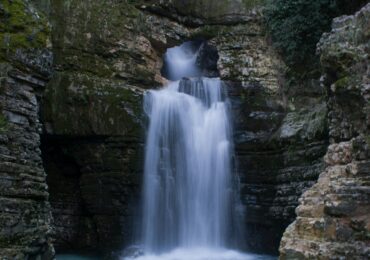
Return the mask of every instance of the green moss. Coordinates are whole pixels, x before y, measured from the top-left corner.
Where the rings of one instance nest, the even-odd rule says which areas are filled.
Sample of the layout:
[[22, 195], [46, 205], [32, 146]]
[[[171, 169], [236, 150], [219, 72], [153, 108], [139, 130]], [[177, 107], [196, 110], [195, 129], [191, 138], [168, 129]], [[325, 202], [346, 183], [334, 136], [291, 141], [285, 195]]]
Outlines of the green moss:
[[288, 146], [288, 147], [286, 151], [286, 154], [287, 158], [293, 158], [299, 149], [298, 147], [297, 147], [293, 144], [289, 145]]
[[342, 89], [348, 86], [349, 84], [349, 77], [344, 77], [340, 79], [335, 82], [335, 85], [337, 89], [340, 88], [338, 89]]
[[201, 27], [193, 32], [190, 38], [194, 39], [199, 38], [211, 39], [214, 38], [223, 32], [224, 26], [214, 25], [207, 25], [202, 27]]
[[370, 239], [370, 232], [366, 230], [358, 230], [358, 231], [356, 230], [353, 235], [356, 240], [365, 241], [369, 241]]
[[4, 115], [0, 114], [0, 133], [1, 133], [5, 132], [8, 126], [8, 124], [6, 118], [5, 119]]
[[246, 9], [250, 9], [265, 4], [266, 1], [264, 0], [242, 0], [243, 3], [246, 8]]
[[75, 72], [55, 73], [46, 90], [43, 107], [43, 120], [51, 123], [56, 134], [75, 135], [89, 135], [93, 134], [102, 135], [119, 135], [138, 136], [141, 129], [139, 123], [142, 114], [141, 103], [141, 95], [134, 92], [130, 87], [118, 80], [107, 79]]
[[45, 18], [29, 6], [28, 7], [27, 2], [20, 0], [4, 0], [2, 2], [0, 16], [0, 60], [7, 60], [20, 48], [26, 49], [37, 48], [42, 48], [46, 46], [47, 39], [50, 32]]
[[366, 135], [368, 136], [365, 136], [365, 140], [368, 146], [370, 147], [370, 135]]

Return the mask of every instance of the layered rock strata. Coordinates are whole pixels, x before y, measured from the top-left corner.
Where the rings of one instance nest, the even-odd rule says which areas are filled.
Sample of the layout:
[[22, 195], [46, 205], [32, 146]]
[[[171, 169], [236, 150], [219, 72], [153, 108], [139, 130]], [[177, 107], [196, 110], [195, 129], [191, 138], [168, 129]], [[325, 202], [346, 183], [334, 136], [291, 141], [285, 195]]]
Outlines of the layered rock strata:
[[21, 1], [2, 1], [0, 5], [0, 259], [21, 259], [38, 258], [51, 259], [53, 255], [53, 248], [51, 244], [51, 216], [45, 172], [42, 163], [40, 147], [40, 140], [41, 126], [38, 113], [40, 106], [39, 98], [50, 75], [52, 56], [48, 48], [49, 27], [43, 15], [27, 2]]
[[318, 182], [300, 197], [300, 204], [296, 210], [297, 218], [285, 232], [280, 247], [280, 259], [368, 259], [370, 255], [370, 186], [369, 182], [370, 166], [370, 143], [369, 134], [370, 124], [369, 117], [370, 113], [369, 44], [369, 35], [370, 3], [354, 15], [336, 18], [333, 23], [333, 27], [330, 33], [324, 34], [318, 46], [324, 71], [323, 84], [328, 90], [329, 127], [330, 145], [325, 156], [326, 169], [320, 174]]
[[[218, 68], [221, 79], [228, 85], [228, 92], [233, 110], [237, 173], [240, 178], [241, 199], [245, 212], [244, 218], [246, 226], [244, 246], [250, 250], [276, 253], [282, 233], [295, 217], [294, 209], [298, 204], [298, 199], [304, 191], [313, 185], [323, 167], [322, 157], [325, 153], [328, 141], [327, 136], [325, 91], [316, 79], [303, 86], [296, 86], [294, 91], [285, 89], [283, 74], [284, 65], [280, 58], [270, 46], [262, 15], [258, 10], [259, 1], [230, 1], [221, 8], [220, 3], [212, 1], [183, 2], [174, 0], [169, 2], [157, 1], [144, 1], [136, 6], [145, 11], [168, 17], [189, 27], [190, 39], [207, 39], [209, 45], [215, 47], [219, 56]], [[217, 12], [212, 12], [213, 8], [217, 8]]]
[[[0, 23], [1, 48], [0, 58], [3, 68], [0, 97], [3, 115], [0, 119], [1, 152], [6, 171], [1, 168], [4, 201], [14, 203], [4, 208], [0, 245], [6, 257], [46, 255], [52, 251], [49, 243], [51, 212], [54, 218], [54, 243], [57, 251], [79, 250], [108, 252], [121, 249], [135, 240], [139, 213], [145, 121], [142, 109], [142, 95], [146, 89], [158, 87], [166, 80], [161, 76], [162, 57], [166, 49], [190, 40], [207, 40], [207, 47], [201, 52], [210, 54], [210, 59], [199, 58], [198, 62], [210, 76], [219, 75], [227, 85], [234, 117], [236, 172], [240, 176], [241, 200], [245, 208], [246, 248], [267, 252], [275, 252], [284, 229], [295, 217], [294, 209], [302, 192], [312, 186], [323, 167], [322, 159], [327, 147], [327, 138], [325, 90], [315, 80], [292, 90], [286, 90], [282, 71], [285, 67], [279, 56], [271, 49], [262, 16], [257, 7], [261, 1], [250, 0], [242, 1], [113, 1], [31, 1], [48, 14], [51, 26], [47, 26], [44, 15], [31, 13], [37, 10], [25, 1], [6, 1], [0, 7], [0, 18], [7, 23]], [[18, 10], [8, 8], [23, 3], [21, 12], [28, 14], [19, 21], [7, 14]], [[44, 50], [50, 32], [54, 59], [52, 76], [50, 53]], [[41, 126], [43, 122], [42, 149], [43, 169], [39, 150]], [[8, 220], [16, 216], [27, 216], [7, 227]], [[50, 196], [51, 210], [47, 201], [48, 196], [44, 168], [46, 170]], [[19, 203], [24, 200], [30, 207], [29, 211]], [[11, 163], [28, 168], [9, 168]], [[9, 240], [9, 234], [16, 234], [19, 239]], [[40, 119], [38, 115], [40, 99], [35, 97], [42, 97]], [[36, 235], [27, 233], [29, 227], [33, 227]], [[217, 72], [214, 65], [218, 55]]]
[[[162, 65], [162, 56], [167, 48], [175, 46], [187, 40], [215, 38], [221, 29], [225, 34], [231, 27], [209, 27], [189, 28], [181, 24], [181, 20], [173, 17], [166, 18], [138, 3], [134, 6], [128, 3], [110, 1], [103, 3], [96, 1], [85, 2], [75, 1], [66, 2], [56, 1], [51, 6], [51, 17], [55, 59], [55, 72], [45, 92], [42, 109], [42, 119], [45, 125], [43, 143], [44, 161], [47, 171], [56, 230], [55, 235], [57, 249], [91, 249], [103, 251], [118, 250], [133, 242], [135, 225], [140, 218], [136, 215], [138, 210], [143, 158], [144, 126], [145, 122], [141, 108], [143, 89], [157, 87], [164, 82], [160, 72]], [[199, 59], [200, 66], [204, 66], [210, 74], [214, 73], [213, 60]], [[201, 52], [217, 54], [215, 42]], [[236, 9], [227, 6], [225, 13], [232, 15]], [[65, 189], [59, 189], [59, 183], [65, 183]], [[209, 19], [201, 18], [206, 25], [210, 23]], [[68, 165], [60, 165], [60, 159]], [[253, 17], [252, 13], [247, 17]]]
[[160, 72], [162, 65], [162, 56], [167, 48], [181, 43], [190, 34], [186, 28], [168, 19], [144, 13], [126, 1], [54, 1], [50, 7], [55, 71], [44, 93], [41, 118], [44, 123], [43, 145], [44, 163], [48, 176], [47, 180], [50, 188], [50, 200], [54, 217], [56, 250], [62, 252], [74, 250], [105, 253], [120, 250], [124, 247], [133, 243], [138, 236], [134, 233], [140, 220], [139, 216], [142, 167], [143, 163], [143, 145], [145, 138], [145, 120], [142, 109], [142, 96], [145, 89], [160, 87], [165, 81]]
[[221, 78], [226, 82], [233, 111], [233, 125], [234, 129], [236, 173], [240, 179], [241, 201], [244, 207], [245, 233], [244, 244], [247, 249], [262, 252], [276, 253], [281, 236], [285, 229], [295, 218], [294, 210], [302, 193], [314, 184], [323, 166], [322, 158], [325, 153], [328, 141], [327, 136], [325, 90], [321, 88], [318, 80], [313, 80], [305, 85], [294, 86], [294, 90], [287, 90], [284, 81], [284, 64], [281, 59], [270, 46], [261, 13], [254, 9], [247, 22], [232, 26], [208, 25], [196, 30], [202, 30], [210, 35], [209, 43], [217, 48], [219, 56], [218, 67]]

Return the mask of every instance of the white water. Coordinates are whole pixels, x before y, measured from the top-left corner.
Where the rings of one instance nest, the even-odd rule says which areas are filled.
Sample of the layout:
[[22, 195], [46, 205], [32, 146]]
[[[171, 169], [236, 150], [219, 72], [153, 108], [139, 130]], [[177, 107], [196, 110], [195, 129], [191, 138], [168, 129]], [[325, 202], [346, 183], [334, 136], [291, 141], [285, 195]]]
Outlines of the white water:
[[179, 246], [184, 247], [194, 247], [205, 246], [220, 247], [226, 244], [230, 194], [231, 190], [230, 183], [230, 132], [226, 104], [221, 101], [221, 83], [219, 79], [204, 79], [200, 81], [196, 80], [190, 82], [193, 89], [198, 88], [194, 93], [199, 93], [203, 100], [187, 94], [180, 92], [179, 82], [173, 82], [161, 91], [152, 91], [145, 99], [147, 113], [151, 117], [146, 149], [145, 173], [144, 238], [145, 252], [162, 252]]
[[[233, 203], [233, 192], [231, 171], [232, 135], [230, 127], [228, 106], [225, 100], [222, 82], [217, 78], [193, 78], [185, 80], [173, 82], [161, 90], [148, 92], [145, 97], [145, 110], [150, 120], [149, 130], [146, 143], [144, 189], [143, 228], [143, 247], [144, 255], [134, 258], [141, 260], [154, 260], [158, 259], [171, 260], [221, 260], [260, 259], [254, 255], [249, 255], [227, 249], [232, 236], [232, 214], [236, 207]], [[182, 76], [194, 76], [197, 72], [194, 58], [182, 46], [168, 50], [166, 57], [171, 78]]]
[[165, 55], [165, 62], [167, 66], [167, 72], [170, 79], [177, 80], [181, 79], [183, 77], [192, 77], [199, 76], [200, 71], [195, 64], [197, 57], [197, 53], [192, 50], [191, 42], [187, 42], [180, 46], [175, 47], [168, 49]]
[[276, 257], [266, 256], [268, 255], [245, 254], [234, 250], [215, 248], [206, 248], [192, 248], [191, 249], [185, 248], [178, 248], [172, 251], [165, 253], [155, 255], [155, 254], [150, 255], [146, 255], [136, 258], [127, 258], [127, 260], [276, 260]]

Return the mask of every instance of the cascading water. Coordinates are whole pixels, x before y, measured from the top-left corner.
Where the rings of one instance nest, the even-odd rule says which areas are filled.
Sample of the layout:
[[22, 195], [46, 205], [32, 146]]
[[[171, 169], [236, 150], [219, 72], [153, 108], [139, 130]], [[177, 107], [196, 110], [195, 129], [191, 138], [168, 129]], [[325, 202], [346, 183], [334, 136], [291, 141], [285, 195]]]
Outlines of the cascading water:
[[[170, 84], [164, 90], [150, 93], [145, 100], [146, 108], [151, 121], [147, 142], [145, 169], [144, 243], [147, 252], [159, 252], [179, 246], [185, 247], [206, 246], [218, 247], [226, 245], [230, 191], [230, 134], [226, 103], [221, 101], [222, 94], [221, 83], [219, 79], [204, 79], [198, 80], [190, 80], [183, 84], [176, 82]], [[187, 82], [190, 86], [190, 93], [184, 93], [187, 89]]]
[[[230, 127], [228, 106], [222, 83], [218, 78], [189, 78], [169, 83], [166, 87], [158, 91], [152, 90], [145, 95], [144, 108], [150, 120], [149, 130], [146, 143], [144, 189], [143, 230], [143, 245], [144, 255], [136, 259], [213, 259], [256, 259], [254, 257], [226, 249], [231, 239], [233, 225], [232, 221], [233, 211], [237, 207], [233, 203], [233, 194], [231, 169], [232, 143], [232, 135]], [[196, 52], [189, 51], [188, 44], [167, 50], [166, 60], [171, 79], [198, 76], [198, 71], [196, 67]]]

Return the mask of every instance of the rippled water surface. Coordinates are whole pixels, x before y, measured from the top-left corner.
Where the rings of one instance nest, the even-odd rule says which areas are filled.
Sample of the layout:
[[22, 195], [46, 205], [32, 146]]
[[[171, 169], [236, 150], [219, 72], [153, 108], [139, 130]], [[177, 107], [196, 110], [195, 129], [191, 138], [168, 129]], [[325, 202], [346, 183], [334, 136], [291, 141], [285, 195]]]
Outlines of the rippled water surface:
[[59, 254], [61, 255], [57, 255], [56, 258], [58, 260], [98, 260], [102, 259], [102, 258], [94, 256], [90, 256], [74, 254]]

